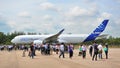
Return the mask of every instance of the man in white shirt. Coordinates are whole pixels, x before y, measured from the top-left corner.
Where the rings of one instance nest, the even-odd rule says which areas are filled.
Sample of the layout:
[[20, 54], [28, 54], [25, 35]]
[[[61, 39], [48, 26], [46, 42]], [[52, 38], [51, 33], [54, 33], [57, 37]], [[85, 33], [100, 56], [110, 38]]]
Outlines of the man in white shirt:
[[60, 48], [60, 53], [59, 58], [60, 58], [62, 54], [64, 59], [65, 58], [64, 55], [64, 43], [61, 43]]
[[85, 45], [83, 45], [82, 48], [82, 54], [84, 60], [86, 57], [86, 51], [87, 49]]
[[99, 59], [102, 59], [102, 50], [103, 48], [101, 44], [99, 44], [98, 47], [98, 51]]

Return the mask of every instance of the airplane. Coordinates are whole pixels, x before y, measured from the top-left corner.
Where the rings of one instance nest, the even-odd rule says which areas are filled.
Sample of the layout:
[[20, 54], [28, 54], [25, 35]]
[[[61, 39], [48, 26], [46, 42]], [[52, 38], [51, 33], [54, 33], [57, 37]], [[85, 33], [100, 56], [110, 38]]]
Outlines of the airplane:
[[42, 35], [21, 35], [17, 36], [13, 39], [11, 41], [12, 43], [17, 44], [24, 44], [33, 43], [31, 42], [35, 43], [39, 43], [39, 44], [52, 42], [55, 43], [55, 42], [62, 43], [78, 43], [90, 41], [95, 40], [99, 37], [103, 37], [107, 35], [100, 35], [105, 29], [107, 25], [109, 20], [107, 19], [103, 21], [92, 33], [88, 34], [62, 34], [64, 30], [63, 28], [60, 32], [59, 32], [56, 34]]

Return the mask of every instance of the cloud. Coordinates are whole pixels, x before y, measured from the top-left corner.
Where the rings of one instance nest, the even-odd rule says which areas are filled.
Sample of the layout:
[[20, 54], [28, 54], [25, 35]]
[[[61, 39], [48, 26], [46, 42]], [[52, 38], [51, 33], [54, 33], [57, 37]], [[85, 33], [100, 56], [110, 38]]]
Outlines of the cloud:
[[40, 3], [40, 7], [44, 9], [50, 9], [54, 8], [54, 5], [52, 3], [46, 2], [41, 4]]
[[[62, 21], [61, 20], [62, 23], [60, 24], [68, 30], [67, 32], [68, 34], [69, 32], [68, 31], [71, 31], [73, 33], [88, 33], [90, 29], [91, 30], [95, 29], [98, 24], [99, 23], [102, 21], [99, 22], [96, 20], [100, 14], [99, 15], [99, 10], [96, 9], [98, 8], [89, 8], [91, 9], [86, 8], [82, 8], [78, 6], [73, 6], [75, 7], [69, 8], [69, 10], [63, 13], [64, 15], [64, 17]], [[91, 28], [90, 26], [91, 24]], [[84, 30], [81, 30], [82, 29]]]
[[[114, 0], [116, 1], [110, 0], [105, 0], [107, 1], [99, 0], [101, 1], [93, 0], [80, 0], [76, 1], [70, 0], [63, 1], [47, 0], [27, 0], [15, 1], [13, 0], [8, 2], [4, 1], [0, 1], [2, 3], [1, 6], [3, 7], [0, 7], [3, 10], [0, 10], [0, 24], [3, 25], [7, 25], [7, 27], [9, 27], [11, 31], [16, 31], [35, 32], [46, 33], [44, 32], [50, 33], [57, 32], [63, 28], [65, 28], [65, 33], [76, 33], [80, 34], [85, 33], [89, 33], [93, 30], [105, 19], [110, 19], [110, 23], [108, 25], [108, 33], [110, 33], [114, 35], [112, 32], [114, 31], [118, 32], [119, 35], [120, 31], [115, 31], [119, 29], [120, 22], [119, 24], [120, 20], [118, 19], [120, 18], [119, 7], [119, 0]], [[1, 24], [1, 23], [5, 23], [6, 24]], [[6, 31], [5, 29], [4, 31]], [[8, 32], [10, 32], [9, 30]]]
[[8, 21], [7, 23], [11, 28], [15, 28], [17, 25], [15, 21]]
[[104, 11], [101, 15], [101, 17], [105, 18], [109, 18], [113, 15], [112, 14], [105, 12]]
[[99, 22], [102, 20], [106, 19], [110, 19], [112, 16], [112, 14], [106, 12], [102, 12], [104, 13], [101, 13], [99, 17], [97, 19], [98, 23]]
[[43, 15], [43, 20], [48, 20], [48, 21], [52, 20], [52, 17], [49, 15], [45, 15], [44, 17]]
[[[37, 17], [37, 20], [36, 17], [33, 17], [29, 19], [28, 18], [26, 19], [27, 18], [23, 19], [25, 18], [20, 18], [15, 21], [16, 20], [11, 20], [7, 21], [7, 26], [8, 24], [11, 29], [11, 32], [18, 31], [31, 32], [39, 32], [43, 33], [47, 32], [47, 34], [50, 30], [51, 32], [53, 27], [54, 29], [53, 25], [54, 26], [52, 22], [51, 24], [51, 20], [49, 23], [49, 19], [50, 20], [53, 18], [49, 15], [46, 15], [40, 18]], [[45, 31], [45, 29], [46, 29], [46, 30]]]
[[40, 9], [45, 10], [50, 10], [55, 11], [59, 11], [59, 9], [55, 7], [55, 5], [49, 2], [46, 2], [42, 3], [39, 5]]
[[27, 18], [31, 18], [31, 16], [29, 12], [25, 11], [18, 13], [18, 16], [21, 17]]
[[67, 14], [69, 16], [75, 16], [86, 15], [87, 10], [86, 12], [86, 10], [81, 8], [77, 6], [72, 8], [71, 8]]
[[70, 17], [80, 17], [85, 16], [83, 17], [87, 16], [85, 17], [89, 16], [93, 16], [97, 13], [96, 9], [90, 9], [80, 8], [79, 6], [75, 6], [75, 7], [68, 9], [70, 10], [66, 12], [65, 15], [65, 16]]
[[115, 21], [114, 21], [116, 25], [120, 25], [120, 19], [115, 19]]

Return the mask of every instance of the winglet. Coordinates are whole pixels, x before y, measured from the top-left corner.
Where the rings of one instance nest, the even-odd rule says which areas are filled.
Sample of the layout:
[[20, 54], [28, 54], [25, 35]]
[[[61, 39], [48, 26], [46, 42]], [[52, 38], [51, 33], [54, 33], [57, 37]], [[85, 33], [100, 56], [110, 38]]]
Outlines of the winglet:
[[62, 34], [65, 29], [62, 29], [58, 34], [60, 34], [58, 35]]
[[92, 32], [83, 42], [94, 40], [95, 40], [95, 38], [99, 36], [105, 29], [109, 20], [105, 20]]

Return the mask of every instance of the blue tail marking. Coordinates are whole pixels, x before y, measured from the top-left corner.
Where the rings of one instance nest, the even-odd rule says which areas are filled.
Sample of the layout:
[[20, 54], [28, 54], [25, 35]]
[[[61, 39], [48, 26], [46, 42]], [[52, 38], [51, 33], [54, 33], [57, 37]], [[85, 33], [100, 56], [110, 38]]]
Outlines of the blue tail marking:
[[92, 32], [83, 42], [94, 40], [95, 40], [96, 36], [97, 37], [104, 31], [109, 20], [105, 20]]

